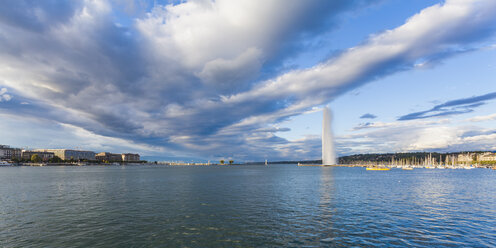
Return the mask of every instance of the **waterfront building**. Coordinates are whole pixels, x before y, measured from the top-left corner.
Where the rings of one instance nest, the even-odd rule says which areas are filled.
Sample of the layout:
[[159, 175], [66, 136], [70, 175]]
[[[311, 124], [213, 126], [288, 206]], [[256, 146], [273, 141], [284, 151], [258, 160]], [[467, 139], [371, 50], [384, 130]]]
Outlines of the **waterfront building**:
[[7, 145], [0, 145], [0, 159], [17, 159], [21, 158], [22, 153], [21, 149], [17, 148], [12, 148]]
[[33, 151], [47, 152], [51, 152], [55, 154], [55, 155], [63, 160], [72, 160], [70, 159], [77, 160], [95, 160], [95, 152], [89, 151], [76, 150], [64, 149], [37, 149]]
[[99, 161], [107, 161], [111, 162], [119, 161], [123, 161], [123, 157], [122, 154], [117, 154], [106, 152], [103, 152], [96, 154], [95, 159]]
[[462, 154], [458, 154], [458, 156], [457, 161], [461, 163], [470, 163], [474, 161], [474, 154], [470, 153], [464, 153]]
[[126, 154], [122, 154], [122, 161], [130, 162], [133, 161], [140, 161], [140, 156], [139, 154], [125, 153]]
[[31, 159], [33, 155], [38, 155], [42, 161], [46, 162], [47, 161], [53, 158], [56, 155], [52, 152], [36, 151], [32, 151], [22, 150], [22, 159], [26, 160], [30, 160]]
[[479, 154], [477, 157], [477, 161], [485, 161], [483, 162], [490, 161], [496, 161], [496, 154], [491, 152], [484, 152], [486, 153]]

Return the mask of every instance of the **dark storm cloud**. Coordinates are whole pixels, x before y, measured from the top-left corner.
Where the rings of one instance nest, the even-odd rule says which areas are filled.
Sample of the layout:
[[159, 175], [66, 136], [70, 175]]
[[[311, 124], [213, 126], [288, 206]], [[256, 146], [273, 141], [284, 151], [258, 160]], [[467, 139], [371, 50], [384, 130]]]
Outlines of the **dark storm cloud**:
[[399, 116], [398, 120], [407, 120], [422, 119], [434, 117], [439, 117], [453, 115], [463, 114], [473, 112], [475, 108], [479, 107], [483, 105], [488, 101], [496, 98], [496, 92], [492, 92], [487, 94], [465, 98], [453, 100], [435, 106], [429, 110], [411, 113], [400, 117]]

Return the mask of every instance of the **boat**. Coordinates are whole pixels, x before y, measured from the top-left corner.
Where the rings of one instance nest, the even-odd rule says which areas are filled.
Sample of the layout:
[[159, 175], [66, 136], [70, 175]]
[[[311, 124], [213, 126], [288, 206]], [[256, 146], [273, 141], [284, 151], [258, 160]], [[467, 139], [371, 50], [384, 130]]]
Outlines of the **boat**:
[[413, 170], [413, 168], [411, 167], [402, 167], [402, 170]]
[[12, 164], [5, 161], [0, 161], [0, 166], [11, 166]]
[[366, 170], [379, 171], [386, 171], [390, 170], [390, 168], [384, 167], [366, 167]]
[[330, 167], [339, 166], [337, 165], [333, 165], [317, 164], [306, 164], [298, 163], [297, 166], [309, 166], [313, 167], [311, 166], [316, 167]]

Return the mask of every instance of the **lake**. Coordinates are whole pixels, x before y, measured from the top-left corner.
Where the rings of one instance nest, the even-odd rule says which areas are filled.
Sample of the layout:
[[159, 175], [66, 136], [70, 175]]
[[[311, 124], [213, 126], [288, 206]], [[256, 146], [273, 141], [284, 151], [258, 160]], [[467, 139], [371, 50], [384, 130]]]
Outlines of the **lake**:
[[453, 170], [416, 169], [412, 171], [393, 169], [389, 171], [367, 171], [363, 168], [331, 167], [298, 167], [293, 165], [247, 166], [149, 166], [32, 167], [0, 167], [0, 247], [336, 247], [362, 246], [373, 247], [403, 247], [407, 246], [426, 247], [496, 247], [496, 171], [487, 169]]

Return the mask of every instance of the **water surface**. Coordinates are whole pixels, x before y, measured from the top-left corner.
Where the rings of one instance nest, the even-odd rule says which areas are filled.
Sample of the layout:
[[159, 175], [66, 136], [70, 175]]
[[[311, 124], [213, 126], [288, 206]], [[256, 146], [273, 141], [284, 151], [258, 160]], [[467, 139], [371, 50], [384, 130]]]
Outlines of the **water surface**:
[[496, 171], [485, 169], [461, 170], [438, 170], [418, 169], [407, 171], [394, 169], [390, 171], [367, 171], [363, 168], [300, 167], [292, 165], [267, 166], [232, 166], [190, 167], [142, 166], [80, 167], [18, 167], [0, 168], [0, 247], [273, 247], [378, 246], [455, 247], [464, 246], [477, 247], [496, 246]]

